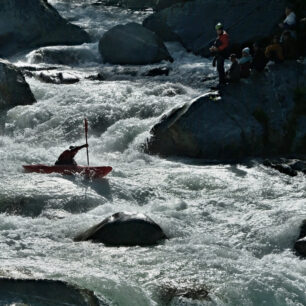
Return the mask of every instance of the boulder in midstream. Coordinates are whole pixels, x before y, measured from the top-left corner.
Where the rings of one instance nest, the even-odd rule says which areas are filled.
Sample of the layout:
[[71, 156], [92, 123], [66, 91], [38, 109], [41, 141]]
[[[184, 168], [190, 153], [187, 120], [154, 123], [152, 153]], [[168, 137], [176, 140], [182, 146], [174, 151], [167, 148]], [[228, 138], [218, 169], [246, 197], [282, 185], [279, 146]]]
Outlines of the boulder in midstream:
[[101, 242], [109, 246], [137, 246], [135, 245], [144, 246], [155, 245], [161, 240], [167, 238], [160, 226], [147, 216], [142, 214], [135, 213], [119, 212], [107, 218], [103, 221], [75, 237], [75, 241], [85, 241], [90, 240], [94, 242]]

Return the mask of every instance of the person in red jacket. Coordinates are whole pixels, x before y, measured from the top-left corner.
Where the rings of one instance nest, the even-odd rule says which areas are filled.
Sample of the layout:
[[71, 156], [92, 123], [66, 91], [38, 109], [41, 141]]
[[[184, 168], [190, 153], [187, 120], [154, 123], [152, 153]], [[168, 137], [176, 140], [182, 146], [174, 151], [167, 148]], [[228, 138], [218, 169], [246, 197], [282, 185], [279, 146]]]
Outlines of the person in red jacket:
[[229, 36], [225, 30], [224, 29], [222, 24], [218, 23], [215, 27], [218, 36], [213, 45], [209, 50], [214, 54], [215, 54], [214, 63], [216, 62], [217, 64], [217, 69], [219, 76], [219, 87], [226, 84], [226, 77], [224, 68], [224, 64], [225, 58], [227, 58], [229, 54]]
[[85, 144], [81, 146], [70, 146], [68, 150], [66, 150], [59, 156], [57, 162], [56, 160], [55, 165], [70, 165], [77, 166], [77, 164], [75, 160], [74, 159], [75, 155], [77, 154], [79, 150], [83, 148], [88, 147], [88, 144]]

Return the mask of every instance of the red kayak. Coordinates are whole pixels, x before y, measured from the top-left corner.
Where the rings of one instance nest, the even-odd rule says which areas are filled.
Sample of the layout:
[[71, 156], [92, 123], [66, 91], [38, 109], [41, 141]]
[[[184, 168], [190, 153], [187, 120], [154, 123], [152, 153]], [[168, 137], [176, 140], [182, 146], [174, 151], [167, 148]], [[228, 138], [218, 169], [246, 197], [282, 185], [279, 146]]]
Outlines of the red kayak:
[[78, 166], [72, 166], [62, 165], [50, 166], [39, 164], [35, 165], [23, 165], [25, 172], [34, 173], [32, 172], [39, 173], [43, 173], [47, 174], [54, 173], [58, 173], [66, 175], [69, 175], [80, 174], [90, 178], [101, 178], [105, 176], [112, 171], [112, 167], [108, 166], [100, 167]]

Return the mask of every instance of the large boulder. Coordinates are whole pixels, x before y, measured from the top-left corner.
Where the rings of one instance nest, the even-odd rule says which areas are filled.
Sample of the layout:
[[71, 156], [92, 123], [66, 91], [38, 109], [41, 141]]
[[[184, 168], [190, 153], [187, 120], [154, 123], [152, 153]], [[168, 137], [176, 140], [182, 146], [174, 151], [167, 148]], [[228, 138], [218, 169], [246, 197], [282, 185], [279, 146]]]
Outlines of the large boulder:
[[98, 300], [91, 291], [85, 289], [81, 289], [74, 285], [69, 284], [65, 282], [49, 280], [38, 280], [14, 279], [0, 278], [0, 305], [31, 305], [35, 306], [44, 305], [48, 306], [59, 305], [69, 305], [92, 306], [100, 306], [99, 300]]
[[273, 33], [284, 14], [285, 0], [272, 0], [268, 1], [264, 0], [221, 0], [217, 1], [213, 0], [196, 0], [187, 2], [183, 5], [178, 5], [167, 8], [146, 18], [143, 23], [144, 26], [153, 31], [165, 41], [170, 41], [172, 40], [181, 42], [187, 50], [194, 52], [196, 54], [209, 55], [208, 47], [214, 40], [216, 36], [215, 29], [215, 24], [221, 21], [229, 32], [232, 46], [244, 44], [263, 38], [267, 37]]
[[128, 23], [130, 24], [116, 26], [105, 33], [99, 42], [99, 50], [104, 61], [113, 64], [121, 64], [140, 65], [157, 63], [163, 60], [173, 61], [168, 51], [163, 43], [154, 33], [147, 29], [136, 23]]
[[13, 65], [7, 61], [0, 59], [0, 109], [12, 107], [19, 105], [25, 105], [34, 103], [36, 101], [31, 91], [29, 86], [24, 77], [20, 69]]
[[61, 17], [57, 11], [45, 0], [2, 0], [0, 7], [0, 56], [10, 56], [17, 52], [28, 49], [49, 45], [57, 45], [62, 44], [67, 45], [80, 44], [89, 41], [89, 35], [78, 26], [71, 24]]
[[75, 238], [75, 241], [82, 241], [91, 240], [95, 242], [100, 242], [110, 246], [133, 246], [138, 245], [143, 246], [154, 245], [161, 240], [167, 238], [161, 228], [151, 219], [143, 214], [120, 212], [105, 219], [105, 220], [89, 229]]
[[245, 81], [230, 85], [223, 90], [220, 95], [216, 93], [208, 93], [198, 98], [194, 101], [172, 111], [163, 117], [159, 123], [154, 126], [151, 132], [152, 136], [148, 141], [147, 148], [148, 152], [163, 155], [176, 155], [227, 161], [232, 160], [239, 160], [249, 157], [256, 157], [294, 153], [296, 123], [303, 114], [302, 110], [296, 107], [296, 102], [294, 93], [297, 86], [306, 82], [306, 73], [305, 64], [288, 62], [281, 65], [272, 65], [265, 73], [255, 75]]

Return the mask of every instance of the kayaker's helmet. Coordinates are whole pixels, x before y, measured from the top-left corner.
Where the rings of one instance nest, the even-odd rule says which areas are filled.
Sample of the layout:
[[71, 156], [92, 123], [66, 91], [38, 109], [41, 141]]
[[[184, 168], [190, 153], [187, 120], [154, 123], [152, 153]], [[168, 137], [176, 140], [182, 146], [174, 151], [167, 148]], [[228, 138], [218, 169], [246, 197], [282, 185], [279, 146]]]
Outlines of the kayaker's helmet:
[[250, 55], [250, 49], [251, 48], [247, 47], [243, 49], [242, 52], [243, 53], [247, 55]]
[[223, 30], [223, 24], [219, 22], [220, 23], [216, 24], [215, 29], [218, 30]]
[[72, 150], [76, 148], [75, 146], [70, 146], [69, 149]]

